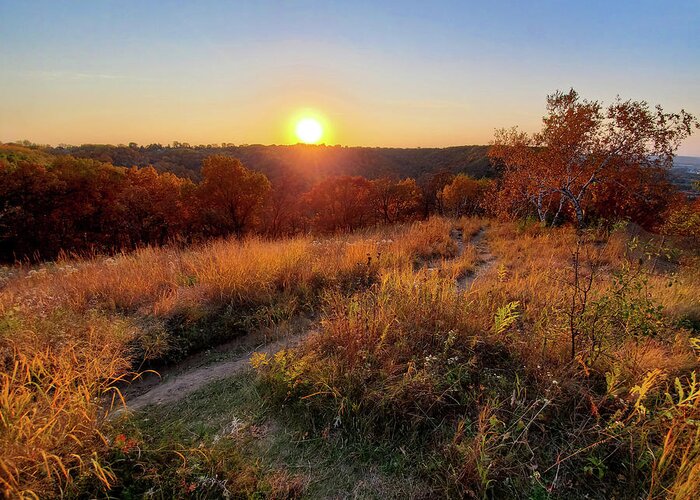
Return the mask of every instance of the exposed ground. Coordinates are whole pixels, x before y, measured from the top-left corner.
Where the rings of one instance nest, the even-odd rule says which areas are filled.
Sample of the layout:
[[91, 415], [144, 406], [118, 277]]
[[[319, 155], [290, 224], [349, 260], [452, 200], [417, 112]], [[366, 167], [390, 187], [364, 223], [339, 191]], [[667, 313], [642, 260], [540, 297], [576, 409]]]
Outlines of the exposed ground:
[[[476, 248], [477, 256], [477, 265], [471, 273], [467, 273], [457, 278], [457, 285], [458, 291], [463, 292], [471, 289], [477, 279], [485, 273], [494, 263], [496, 258], [491, 251], [485, 238], [486, 234], [486, 229], [482, 226], [477, 233], [471, 239], [470, 244]], [[458, 245], [460, 255], [464, 253], [463, 231], [458, 231], [454, 237]]]
[[[227, 346], [231, 351], [219, 351], [226, 359], [222, 361], [215, 361], [207, 363], [205, 358], [200, 364], [195, 364], [192, 359], [187, 362], [188, 368], [174, 367], [166, 370], [161, 373], [153, 373], [141, 382], [136, 382], [125, 394], [128, 408], [133, 411], [140, 410], [150, 405], [156, 404], [160, 405], [173, 403], [187, 396], [207, 384], [232, 376], [250, 367], [249, 359], [254, 352], [258, 352], [271, 354], [285, 348], [292, 347], [304, 338], [308, 333], [301, 335], [295, 335], [266, 343], [261, 343], [251, 348], [249, 343], [236, 342]], [[193, 359], [201, 360], [202, 356], [197, 356]]]

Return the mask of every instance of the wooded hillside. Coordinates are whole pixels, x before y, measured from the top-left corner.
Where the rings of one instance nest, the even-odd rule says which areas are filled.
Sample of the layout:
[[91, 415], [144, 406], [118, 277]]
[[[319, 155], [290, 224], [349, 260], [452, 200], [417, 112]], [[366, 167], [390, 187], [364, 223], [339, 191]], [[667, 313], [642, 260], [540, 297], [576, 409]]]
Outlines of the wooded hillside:
[[423, 174], [444, 170], [454, 174], [465, 173], [477, 178], [494, 176], [494, 172], [487, 157], [488, 146], [459, 146], [443, 148], [381, 148], [310, 145], [204, 145], [194, 146], [176, 142], [171, 145], [152, 144], [147, 146], [129, 145], [88, 145], [47, 148], [46, 151], [56, 155], [67, 154], [76, 157], [94, 159], [124, 167], [152, 165], [158, 170], [197, 180], [201, 178], [201, 165], [205, 157], [216, 154], [237, 158], [250, 169], [262, 172], [272, 180], [293, 173], [306, 183], [312, 183], [332, 175], [359, 175], [369, 179], [387, 176], [420, 178]]

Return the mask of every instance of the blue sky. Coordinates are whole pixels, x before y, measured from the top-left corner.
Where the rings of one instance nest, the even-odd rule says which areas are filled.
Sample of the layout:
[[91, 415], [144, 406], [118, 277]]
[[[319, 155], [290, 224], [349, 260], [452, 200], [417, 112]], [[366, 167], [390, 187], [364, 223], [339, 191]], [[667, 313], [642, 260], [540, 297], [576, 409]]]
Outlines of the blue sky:
[[[48, 2], [0, 0], [0, 140], [30, 139], [39, 142], [186, 142], [289, 143], [290, 120], [308, 112], [322, 117], [327, 126], [326, 142], [352, 145], [439, 146], [489, 142], [494, 128], [515, 125], [531, 131], [538, 127], [547, 93], [574, 86], [585, 97], [608, 101], [618, 95], [700, 114], [700, 1], [573, 2], [555, 1], [529, 2], [346, 2], [297, 0], [245, 2], [54, 1]], [[680, 153], [700, 155], [700, 136], [686, 141]]]

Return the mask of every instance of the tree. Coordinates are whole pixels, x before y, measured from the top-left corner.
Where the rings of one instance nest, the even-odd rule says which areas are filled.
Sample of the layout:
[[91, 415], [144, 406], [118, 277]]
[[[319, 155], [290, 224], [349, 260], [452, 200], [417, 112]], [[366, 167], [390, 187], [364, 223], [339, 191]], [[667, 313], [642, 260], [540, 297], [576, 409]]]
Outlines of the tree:
[[124, 245], [132, 246], [139, 243], [163, 244], [171, 240], [181, 238], [187, 230], [192, 218], [191, 205], [185, 200], [195, 187], [190, 180], [180, 178], [170, 173], [159, 173], [152, 167], [139, 168], [133, 167], [126, 171], [124, 187], [119, 195], [118, 202], [123, 208], [124, 213], [121, 218], [123, 229]]
[[370, 193], [371, 183], [363, 177], [339, 176], [337, 177], [330, 177], [316, 184], [304, 197], [307, 206], [316, 227], [324, 231], [351, 230], [367, 225], [371, 221]]
[[217, 234], [227, 234], [231, 233], [240, 236], [249, 230], [256, 219], [271, 188], [270, 182], [264, 174], [249, 170], [237, 159], [219, 155], [206, 157], [203, 163], [202, 170], [203, 180], [199, 187], [198, 193], [206, 225], [210, 233]]
[[639, 168], [670, 168], [676, 149], [699, 125], [694, 116], [682, 110], [678, 113], [665, 113], [659, 105], [652, 109], [645, 101], [617, 100], [605, 109], [600, 102], [581, 99], [576, 91], [572, 89], [566, 93], [559, 91], [547, 97], [547, 111], [541, 131], [531, 136], [514, 129], [497, 131], [489, 156], [504, 167], [505, 184], [512, 184], [534, 206], [541, 221], [547, 221], [551, 206], [557, 206], [551, 222], [556, 223], [564, 207], [571, 209], [579, 227], [583, 225], [591, 190], [611, 180], [620, 169]]
[[442, 191], [445, 186], [451, 182], [454, 177], [454, 173], [443, 169], [438, 171], [424, 175], [421, 179], [420, 186], [422, 192], [423, 208], [423, 216], [427, 217], [434, 211], [440, 215], [444, 215], [444, 201], [442, 197]]
[[30, 255], [44, 257], [53, 251], [57, 243], [54, 238], [48, 239], [59, 220], [53, 208], [65, 189], [65, 184], [44, 166], [22, 161], [14, 166], [0, 159], [0, 259], [7, 261]]
[[410, 178], [404, 179], [400, 181], [395, 181], [387, 177], [370, 181], [370, 203], [377, 219], [384, 223], [391, 223], [408, 220], [414, 216], [420, 208], [421, 198], [421, 192], [415, 180]]
[[700, 247], [700, 198], [693, 201], [687, 201], [676, 204], [668, 212], [665, 223], [662, 229], [665, 234], [670, 234], [684, 238], [691, 242], [696, 249]]
[[457, 217], [465, 215], [473, 215], [480, 212], [483, 199], [486, 192], [490, 185], [489, 181], [484, 179], [480, 180], [474, 179], [464, 174], [459, 174], [447, 185], [442, 190], [442, 198], [446, 211], [452, 215]]
[[265, 205], [264, 218], [265, 232], [271, 236], [277, 236], [294, 234], [305, 228], [306, 219], [302, 215], [302, 195], [304, 191], [304, 186], [300, 177], [288, 174], [273, 180], [271, 193]]
[[604, 221], [612, 221], [624, 219], [629, 219], [648, 229], [656, 230], [663, 221], [660, 215], [668, 212], [670, 208], [683, 203], [683, 196], [669, 178], [667, 170], [659, 167], [639, 168], [635, 166], [627, 166], [613, 171], [607, 180], [597, 185], [591, 192], [589, 208], [589, 216]]

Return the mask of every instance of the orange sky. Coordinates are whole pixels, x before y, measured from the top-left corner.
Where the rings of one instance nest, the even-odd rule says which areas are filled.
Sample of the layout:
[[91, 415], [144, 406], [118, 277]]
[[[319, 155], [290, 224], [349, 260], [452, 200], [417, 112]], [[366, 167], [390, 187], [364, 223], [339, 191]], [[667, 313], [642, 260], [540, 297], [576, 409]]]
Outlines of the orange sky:
[[[662, 104], [668, 112], [682, 108], [700, 114], [700, 29], [700, 3], [680, 0], [660, 10], [651, 2], [528, 5], [520, 2], [371, 2], [267, 1], [238, 4], [208, 0], [171, 6], [157, 2], [31, 2], [7, 1], [0, 3], [0, 18], [32, 20], [5, 24], [0, 32], [0, 142], [24, 139], [42, 143], [192, 143], [296, 143], [291, 122], [309, 108], [326, 122], [325, 144], [380, 146], [439, 146], [489, 143], [495, 128], [517, 125], [531, 132], [539, 127], [546, 95], [558, 89], [576, 88], [582, 96], [609, 102], [617, 95]], [[695, 134], [682, 147], [679, 153], [700, 155], [700, 134]]]

